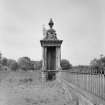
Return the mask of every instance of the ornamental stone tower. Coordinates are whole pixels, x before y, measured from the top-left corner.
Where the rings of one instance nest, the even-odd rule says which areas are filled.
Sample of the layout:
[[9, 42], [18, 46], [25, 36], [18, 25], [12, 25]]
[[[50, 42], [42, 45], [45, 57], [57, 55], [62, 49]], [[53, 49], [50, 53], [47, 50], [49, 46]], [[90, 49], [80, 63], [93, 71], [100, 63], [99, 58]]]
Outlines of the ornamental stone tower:
[[52, 19], [50, 19], [49, 24], [50, 29], [49, 29], [45, 31], [44, 32], [44, 36], [43, 40], [40, 40], [41, 45], [43, 50], [42, 67], [42, 79], [47, 80], [55, 80], [57, 78], [57, 74], [61, 69], [60, 63], [61, 59], [61, 48], [62, 40], [59, 40], [57, 37], [56, 32], [53, 28], [54, 23], [53, 23]]

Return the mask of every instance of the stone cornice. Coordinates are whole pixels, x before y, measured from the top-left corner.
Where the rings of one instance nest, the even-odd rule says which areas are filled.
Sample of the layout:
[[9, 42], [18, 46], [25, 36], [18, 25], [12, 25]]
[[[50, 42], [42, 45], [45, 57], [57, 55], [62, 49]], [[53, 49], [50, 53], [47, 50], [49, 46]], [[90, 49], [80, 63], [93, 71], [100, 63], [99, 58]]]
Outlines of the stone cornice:
[[63, 41], [64, 40], [40, 40], [41, 45], [42, 47], [53, 46], [61, 46], [61, 45]]

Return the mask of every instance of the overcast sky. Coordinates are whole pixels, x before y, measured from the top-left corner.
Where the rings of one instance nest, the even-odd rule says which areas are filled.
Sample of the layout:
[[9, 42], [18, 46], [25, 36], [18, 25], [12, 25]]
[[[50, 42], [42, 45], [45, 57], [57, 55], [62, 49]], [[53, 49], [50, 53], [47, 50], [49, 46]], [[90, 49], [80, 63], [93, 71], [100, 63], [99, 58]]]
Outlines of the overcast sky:
[[44, 23], [46, 25], [45, 26], [48, 30], [48, 23], [50, 18], [53, 18], [54, 22], [55, 22], [54, 29], [56, 29], [57, 34], [58, 38], [63, 40], [61, 53], [63, 58], [69, 59], [72, 64], [75, 65], [84, 64], [89, 64], [90, 60], [91, 60], [95, 57], [99, 57], [100, 53], [101, 54], [105, 55], [105, 0], [0, 0], [0, 50], [3, 54], [3, 56], [10, 58], [18, 59], [18, 58], [23, 56], [27, 56], [34, 60], [40, 60], [42, 56], [42, 51], [40, 43], [40, 39], [44, 38], [43, 37], [42, 27]]

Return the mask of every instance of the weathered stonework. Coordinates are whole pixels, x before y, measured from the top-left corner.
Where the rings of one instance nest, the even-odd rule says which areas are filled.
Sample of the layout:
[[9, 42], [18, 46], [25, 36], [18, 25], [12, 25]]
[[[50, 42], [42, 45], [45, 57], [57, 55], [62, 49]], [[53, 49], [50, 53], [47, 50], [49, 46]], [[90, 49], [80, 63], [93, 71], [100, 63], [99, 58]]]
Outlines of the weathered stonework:
[[54, 24], [52, 20], [52, 18], [49, 23], [50, 29], [49, 28], [46, 32], [45, 38], [44, 36], [43, 40], [40, 40], [41, 45], [43, 50], [42, 65], [42, 76], [44, 80], [49, 79], [49, 78], [56, 79], [57, 77], [56, 78], [56, 73], [60, 71], [61, 69], [60, 63], [61, 59], [61, 48], [62, 40], [58, 40], [57, 36], [56, 35], [56, 31], [52, 28]]

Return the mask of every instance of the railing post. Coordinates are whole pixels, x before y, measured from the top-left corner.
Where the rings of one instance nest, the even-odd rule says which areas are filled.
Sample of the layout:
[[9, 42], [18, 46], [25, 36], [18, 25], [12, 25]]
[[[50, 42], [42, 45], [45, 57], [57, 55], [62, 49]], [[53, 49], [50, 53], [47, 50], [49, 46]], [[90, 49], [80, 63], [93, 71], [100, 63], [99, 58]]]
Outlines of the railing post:
[[105, 96], [105, 83], [104, 79], [105, 81], [104, 74], [104, 70], [103, 72], [102, 78], [103, 90], [103, 97], [105, 100], [104, 94]]
[[102, 84], [103, 79], [102, 76], [103, 78], [102, 72], [103, 70], [101, 68], [101, 75], [100, 79], [101, 77], [100, 82], [100, 96], [103, 97], [103, 82]]

